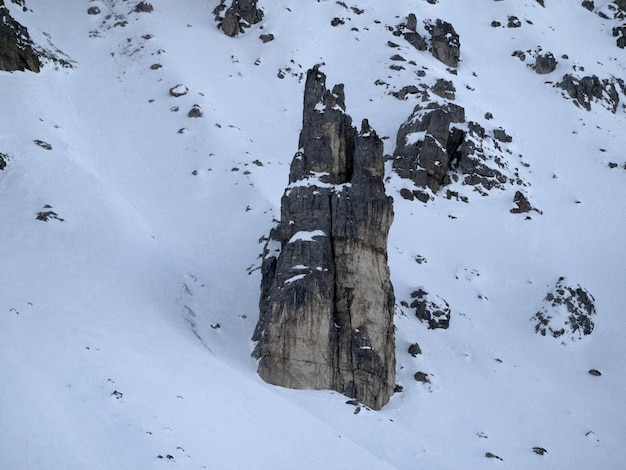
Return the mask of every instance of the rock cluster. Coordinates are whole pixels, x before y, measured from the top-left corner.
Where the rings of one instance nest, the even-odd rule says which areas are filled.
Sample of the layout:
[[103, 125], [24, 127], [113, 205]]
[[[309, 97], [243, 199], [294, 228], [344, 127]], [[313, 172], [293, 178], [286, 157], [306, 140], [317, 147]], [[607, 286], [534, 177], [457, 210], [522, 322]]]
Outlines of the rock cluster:
[[257, 343], [254, 354], [259, 359], [258, 374], [269, 383], [296, 389], [331, 389], [345, 394], [376, 410], [389, 401], [395, 386], [394, 296], [387, 263], [387, 236], [393, 217], [392, 199], [385, 194], [383, 181], [384, 171], [383, 143], [364, 119], [359, 133], [345, 112], [343, 85], [336, 85], [330, 92], [326, 87], [324, 74], [315, 68], [307, 72], [304, 100], [303, 124], [298, 150], [291, 165], [288, 187], [282, 198], [280, 224], [272, 230], [264, 250], [259, 319], [253, 338]]
[[415, 13], [410, 13], [407, 17], [405, 22], [397, 25], [393, 34], [402, 37], [415, 48], [420, 51], [424, 51], [428, 50], [430, 44], [430, 50], [434, 58], [451, 67], [457, 67], [460, 59], [460, 39], [454, 28], [451, 24], [440, 19], [436, 19], [434, 23], [430, 20], [424, 21], [424, 26], [427, 33], [431, 36], [429, 41], [417, 31], [417, 19]]
[[576, 77], [567, 73], [556, 86], [564, 90], [569, 97], [573, 99], [576, 105], [590, 111], [592, 102], [597, 102], [614, 113], [616, 112], [620, 101], [619, 90], [624, 94], [626, 91], [624, 80], [613, 77], [609, 79], [601, 79], [595, 75], [581, 77]]
[[23, 71], [27, 70], [35, 72], [40, 72], [41, 63], [37, 52], [26, 28], [16, 21], [10, 14], [4, 3], [4, 0], [0, 0], [0, 70], [9, 71]]
[[252, 25], [261, 21], [263, 17], [263, 11], [257, 7], [258, 0], [233, 0], [230, 7], [226, 7], [226, 0], [220, 0], [220, 4], [214, 9], [215, 20], [218, 22], [218, 26], [228, 37], [234, 37], [243, 32]]
[[410, 305], [411, 308], [415, 308], [417, 318], [427, 323], [430, 329], [447, 329], [450, 323], [451, 311], [449, 304], [445, 300], [438, 296], [428, 293], [421, 288], [411, 293], [411, 298], [414, 299]]
[[578, 284], [570, 284], [564, 277], [560, 277], [555, 285], [545, 297], [541, 308], [533, 315], [532, 319], [535, 323], [535, 332], [544, 336], [548, 335], [560, 339], [564, 342], [568, 340], [574, 341], [582, 339], [586, 335], [591, 334], [594, 328], [594, 322], [592, 318], [596, 315], [595, 300], [589, 292]]
[[[416, 186], [436, 193], [443, 187], [457, 181], [470, 186], [481, 195], [486, 195], [488, 191], [494, 189], [505, 189], [508, 184], [525, 185], [517, 170], [512, 174], [503, 155], [503, 147], [513, 140], [503, 129], [495, 128], [490, 136], [485, 129], [476, 122], [466, 122], [464, 108], [453, 103], [433, 101], [426, 104], [420, 103], [398, 131], [393, 159], [393, 168], [399, 176], [412, 180]], [[454, 95], [454, 88], [439, 80], [432, 91], [451, 99]], [[424, 202], [429, 199], [428, 192], [416, 190], [410, 194]]]

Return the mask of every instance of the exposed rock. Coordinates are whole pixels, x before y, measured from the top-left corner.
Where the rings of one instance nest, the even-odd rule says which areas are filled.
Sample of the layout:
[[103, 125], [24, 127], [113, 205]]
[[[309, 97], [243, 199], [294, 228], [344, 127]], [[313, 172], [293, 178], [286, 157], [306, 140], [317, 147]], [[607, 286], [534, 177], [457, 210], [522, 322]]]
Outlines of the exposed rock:
[[418, 343], [413, 343], [415, 344], [411, 344], [408, 350], [408, 353], [415, 357], [418, 355], [421, 355], [422, 353], [421, 349]]
[[421, 289], [419, 289], [410, 294], [414, 301], [410, 305], [411, 308], [415, 308], [417, 318], [428, 323], [430, 329], [438, 329], [436, 328], [446, 329], [449, 327], [451, 312], [449, 304], [443, 299], [435, 295], [429, 293]]
[[40, 147], [45, 149], [46, 150], [52, 150], [52, 145], [44, 141], [37, 139], [33, 141], [33, 142]]
[[600, 371], [596, 369], [591, 369], [587, 372], [591, 375], [596, 376], [600, 376], [602, 375]]
[[263, 17], [263, 11], [257, 7], [258, 0], [233, 0], [230, 7], [226, 8], [226, 0], [220, 0], [220, 4], [214, 9], [215, 20], [218, 22], [218, 26], [228, 37], [234, 37], [243, 32], [252, 25], [261, 21]]
[[0, 154], [0, 171], [5, 169], [8, 161], [9, 157], [8, 155], [1, 153]]
[[187, 87], [182, 84], [180, 84], [173, 87], [169, 89], [169, 94], [174, 97], [180, 97], [186, 95], [189, 91]]
[[95, 6], [92, 6], [88, 8], [87, 13], [90, 15], [97, 15], [101, 13], [101, 11], [99, 7]]
[[456, 135], [451, 139], [450, 123], [455, 122], [462, 122], [464, 118], [463, 108], [450, 104], [440, 105], [433, 102], [425, 108], [418, 104], [411, 116], [400, 128], [397, 137], [393, 167], [400, 176], [414, 181], [418, 186], [430, 188], [433, 192], [437, 191], [441, 185], [449, 183], [447, 176], [451, 161], [451, 153], [455, 153], [458, 147], [448, 149], [449, 140], [452, 147], [456, 142]]
[[443, 98], [451, 100], [455, 100], [455, 94], [456, 90], [452, 81], [447, 80], [443, 79], [438, 79], [434, 86], [430, 89], [435, 94]]
[[188, 113], [188, 117], [193, 118], [200, 118], [204, 115], [201, 108], [198, 104], [194, 104], [193, 106]]
[[591, 110], [591, 103], [596, 102], [601, 104], [615, 114], [620, 101], [618, 90], [615, 85], [617, 83], [623, 94], [624, 91], [624, 82], [620, 79], [615, 78], [602, 80], [595, 75], [587, 76], [581, 78], [566, 74], [556, 86], [562, 89], [573, 99], [575, 104], [589, 111]]
[[[450, 102], [429, 102], [425, 105], [420, 103], [398, 131], [393, 159], [393, 168], [399, 176], [412, 180], [416, 186], [429, 189], [435, 194], [441, 187], [460, 181], [462, 185], [472, 186], [474, 191], [482, 195], [493, 189], [504, 189], [509, 185], [526, 185], [517, 172], [509, 169], [504, 153], [512, 153], [504, 147], [513, 140], [502, 128], [494, 129], [492, 138], [488, 136], [484, 128], [478, 124], [470, 121], [465, 125], [465, 109]], [[413, 191], [413, 195], [424, 202], [430, 197], [422, 190], [419, 195]], [[467, 202], [467, 197], [455, 193], [457, 199]]]
[[583, 0], [582, 5], [585, 8], [590, 11], [593, 11], [595, 8], [595, 4], [593, 0]]
[[518, 17], [514, 16], [508, 16], [507, 21], [508, 19], [507, 27], [510, 28], [517, 28], [521, 27], [521, 22]]
[[538, 454], [539, 455], [543, 455], [547, 453], [547, 451], [545, 448], [539, 447], [533, 447], [532, 449], [534, 453]]
[[291, 388], [333, 389], [354, 398], [372, 408], [379, 409], [389, 400], [395, 385], [394, 329], [393, 325], [394, 297], [387, 264], [387, 234], [393, 218], [392, 199], [385, 195], [383, 182], [384, 170], [383, 143], [365, 120], [358, 133], [345, 111], [343, 85], [336, 85], [331, 92], [325, 88], [325, 75], [315, 68], [307, 73], [304, 100], [303, 123], [298, 150], [292, 162], [289, 178], [290, 184], [282, 197], [280, 223], [272, 232], [264, 250], [259, 319], [253, 338], [257, 343], [254, 355], [260, 358], [258, 372], [266, 382]]
[[510, 210], [511, 213], [526, 213], [532, 210], [532, 206], [524, 194], [520, 191], [516, 191], [513, 201], [517, 207]]
[[535, 60], [534, 69], [536, 73], [541, 74], [546, 74], [550, 73], [555, 70], [557, 63], [556, 59], [552, 53], [547, 53], [542, 55], [538, 55]]
[[431, 383], [429, 377], [428, 379], [428, 374], [427, 374], [423, 372], [416, 372], [414, 375], [414, 379], [419, 382], [421, 382], [425, 384], [429, 384]]
[[19, 23], [10, 15], [9, 11], [5, 5], [4, 0], [0, 0], [0, 70], [9, 71], [23, 71], [27, 70], [35, 72], [40, 72], [41, 64], [39, 54], [36, 50], [28, 32], [26, 28]]
[[143, 12], [149, 13], [153, 11], [153, 7], [151, 3], [144, 1], [140, 1], [135, 7], [133, 11], [138, 13]]
[[427, 23], [426, 28], [431, 35], [431, 39], [432, 53], [435, 58], [450, 67], [457, 67], [460, 57], [460, 39], [454, 28], [450, 23], [437, 19], [435, 24]]
[[52, 209], [52, 206], [46, 204], [43, 209], [48, 209], [48, 210], [41, 211], [36, 214], [36, 218], [37, 220], [46, 222], [49, 220], [57, 220], [64, 223], [64, 219], [59, 217], [57, 213], [49, 209]]
[[264, 43], [270, 42], [274, 40], [275, 38], [273, 34], [261, 34], [259, 37], [262, 41]]
[[596, 314], [595, 301], [592, 295], [578, 284], [569, 284], [564, 277], [560, 277], [553, 289], [545, 297], [541, 308], [533, 315], [532, 320], [536, 322], [534, 331], [544, 336], [549, 335], [564, 342], [569, 340], [574, 341], [582, 339], [586, 335], [591, 334], [594, 328], [594, 323], [592, 319]]
[[503, 143], [508, 143], [512, 142], [512, 138], [511, 136], [507, 134], [505, 130], [501, 128], [498, 128], [493, 130], [493, 134], [495, 139]]
[[410, 13], [407, 17], [406, 28], [413, 32], [416, 32], [417, 28], [417, 19], [415, 14], [414, 13]]
[[626, 24], [623, 25], [614, 27], [612, 30], [613, 37], [617, 37], [616, 43], [618, 47], [622, 49], [626, 47]]

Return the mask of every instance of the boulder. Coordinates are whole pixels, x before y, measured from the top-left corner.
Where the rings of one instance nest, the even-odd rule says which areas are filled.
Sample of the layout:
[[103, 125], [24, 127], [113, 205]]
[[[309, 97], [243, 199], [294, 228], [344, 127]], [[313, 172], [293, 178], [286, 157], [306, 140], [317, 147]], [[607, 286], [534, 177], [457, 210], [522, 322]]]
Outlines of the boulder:
[[431, 35], [431, 39], [432, 53], [435, 58], [450, 67], [457, 67], [460, 59], [460, 39], [454, 28], [450, 23], [437, 19], [434, 25], [431, 23], [426, 23], [426, 29]]
[[292, 162], [288, 186], [282, 198], [280, 223], [272, 230], [263, 255], [259, 320], [252, 339], [257, 342], [253, 355], [259, 359], [258, 373], [268, 383], [296, 389], [331, 389], [345, 394], [377, 410], [387, 403], [395, 387], [394, 295], [387, 264], [387, 236], [393, 217], [392, 199], [385, 195], [383, 143], [365, 119], [359, 132], [352, 125], [351, 118], [346, 114], [343, 85], [335, 86], [331, 91], [326, 88], [325, 75], [315, 68], [308, 71], [304, 95], [303, 124], [297, 153]]
[[542, 55], [538, 55], [535, 60], [534, 71], [538, 74], [546, 74], [550, 73], [555, 70], [557, 63], [556, 59], [552, 53], [547, 53]]

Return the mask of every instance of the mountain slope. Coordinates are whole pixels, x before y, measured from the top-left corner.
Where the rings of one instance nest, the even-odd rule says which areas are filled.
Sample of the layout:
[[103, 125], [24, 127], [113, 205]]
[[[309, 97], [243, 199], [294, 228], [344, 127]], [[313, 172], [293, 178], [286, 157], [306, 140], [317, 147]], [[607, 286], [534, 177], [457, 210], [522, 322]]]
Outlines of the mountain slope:
[[[287, 0], [263, 3], [264, 20], [234, 39], [218, 31], [211, 12], [218, 2], [153, 2], [153, 13], [132, 13], [134, 3], [118, 0], [72, 1], [61, 11], [48, 1], [27, 0], [27, 9], [6, 5], [36, 43], [63, 51], [74, 66], [44, 65], [40, 74], [0, 72], [0, 153], [8, 155], [6, 168], [0, 172], [0, 260], [0, 417], [0, 453], [5, 468], [243, 468], [362, 468], [617, 468], [626, 456], [620, 438], [626, 434], [624, 347], [620, 333], [626, 326], [622, 313], [626, 307], [623, 235], [626, 223], [624, 109], [612, 113], [598, 102], [584, 111], [553, 86], [566, 73], [624, 78], [625, 61], [610, 32], [616, 22], [565, 2], [487, 2], [479, 8], [466, 1], [337, 3]], [[512, 137], [510, 160], [530, 185], [524, 189], [540, 213], [510, 214], [516, 187], [479, 196], [465, 186], [469, 204], [438, 195], [426, 203], [405, 200], [398, 192], [408, 184], [388, 167], [387, 193], [394, 197], [395, 219], [390, 232], [389, 263], [398, 305], [395, 319], [399, 384], [404, 387], [381, 412], [346, 404], [347, 398], [332, 392], [285, 390], [265, 384], [257, 375], [250, 338], [257, 319], [261, 243], [276, 219], [301, 125], [303, 74], [320, 62], [330, 84], [345, 83], [347, 111], [356, 123], [366, 117], [393, 154], [397, 130], [420, 100], [416, 94], [401, 101], [391, 94], [408, 85], [433, 85], [439, 77], [454, 81], [457, 105], [489, 131], [502, 126]], [[597, 312], [593, 334], [573, 343], [536, 335], [531, 317], [561, 275], [584, 287], [594, 296]], [[418, 31], [426, 36], [423, 20], [441, 18], [453, 24], [461, 40], [461, 61], [455, 75], [427, 51], [419, 51], [392, 32], [412, 12], [418, 16]], [[419, 286], [445, 299], [453, 310], [449, 330], [430, 330], [404, 305]], [[528, 65], [538, 47], [555, 55], [559, 64], [553, 73], [539, 76]], [[417, 341], [424, 353], [413, 358], [406, 350]], [[189, 92], [174, 98], [169, 90], [182, 83]], [[201, 119], [186, 115], [196, 103], [203, 110]], [[508, 16], [520, 18], [521, 27], [507, 28]], [[414, 380], [415, 372], [427, 373], [429, 385]], [[258, 36], [268, 32], [276, 38], [264, 44]], [[100, 15], [87, 15], [88, 6], [99, 6]], [[511, 54], [526, 50], [525, 62]], [[600, 11], [612, 2], [595, 2]]]

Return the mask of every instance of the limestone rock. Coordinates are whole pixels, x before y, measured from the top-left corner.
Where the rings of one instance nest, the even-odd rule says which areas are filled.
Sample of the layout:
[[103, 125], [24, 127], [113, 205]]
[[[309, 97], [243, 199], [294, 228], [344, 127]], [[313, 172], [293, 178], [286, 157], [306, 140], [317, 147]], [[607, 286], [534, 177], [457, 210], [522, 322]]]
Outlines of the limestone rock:
[[544, 336], [548, 335], [559, 339], [564, 343], [568, 341], [576, 341], [592, 333], [595, 325], [592, 318], [596, 315], [595, 300], [589, 292], [578, 284], [569, 283], [564, 277], [560, 277], [555, 285], [544, 298], [543, 304], [537, 312], [533, 315], [532, 319], [535, 323], [535, 332]]
[[451, 67], [457, 67], [460, 57], [460, 39], [454, 28], [450, 23], [437, 19], [434, 25], [430, 23], [426, 24], [426, 29], [431, 35], [432, 55], [438, 60]]
[[26, 28], [16, 21], [10, 14], [4, 3], [4, 0], [0, 0], [0, 70], [9, 71], [23, 71], [27, 70], [39, 73], [41, 65], [39, 55], [35, 49], [32, 41]]
[[215, 20], [218, 22], [218, 26], [228, 37], [234, 37], [243, 32], [252, 25], [261, 21], [263, 17], [263, 11], [257, 7], [258, 0], [233, 0], [230, 7], [226, 7], [226, 0], [220, 0], [220, 4], [214, 9]]
[[264, 250], [259, 319], [253, 338], [257, 343], [254, 355], [260, 358], [258, 372], [269, 383], [297, 389], [331, 389], [345, 394], [376, 410], [389, 401], [395, 385], [394, 296], [387, 263], [387, 236], [393, 217], [392, 199], [385, 195], [383, 180], [384, 172], [383, 143], [365, 120], [359, 133], [346, 113], [343, 86], [338, 84], [331, 91], [325, 88], [325, 75], [315, 68], [307, 73], [304, 97], [303, 125], [297, 152], [291, 166], [288, 186], [282, 198], [280, 224], [272, 230]]

